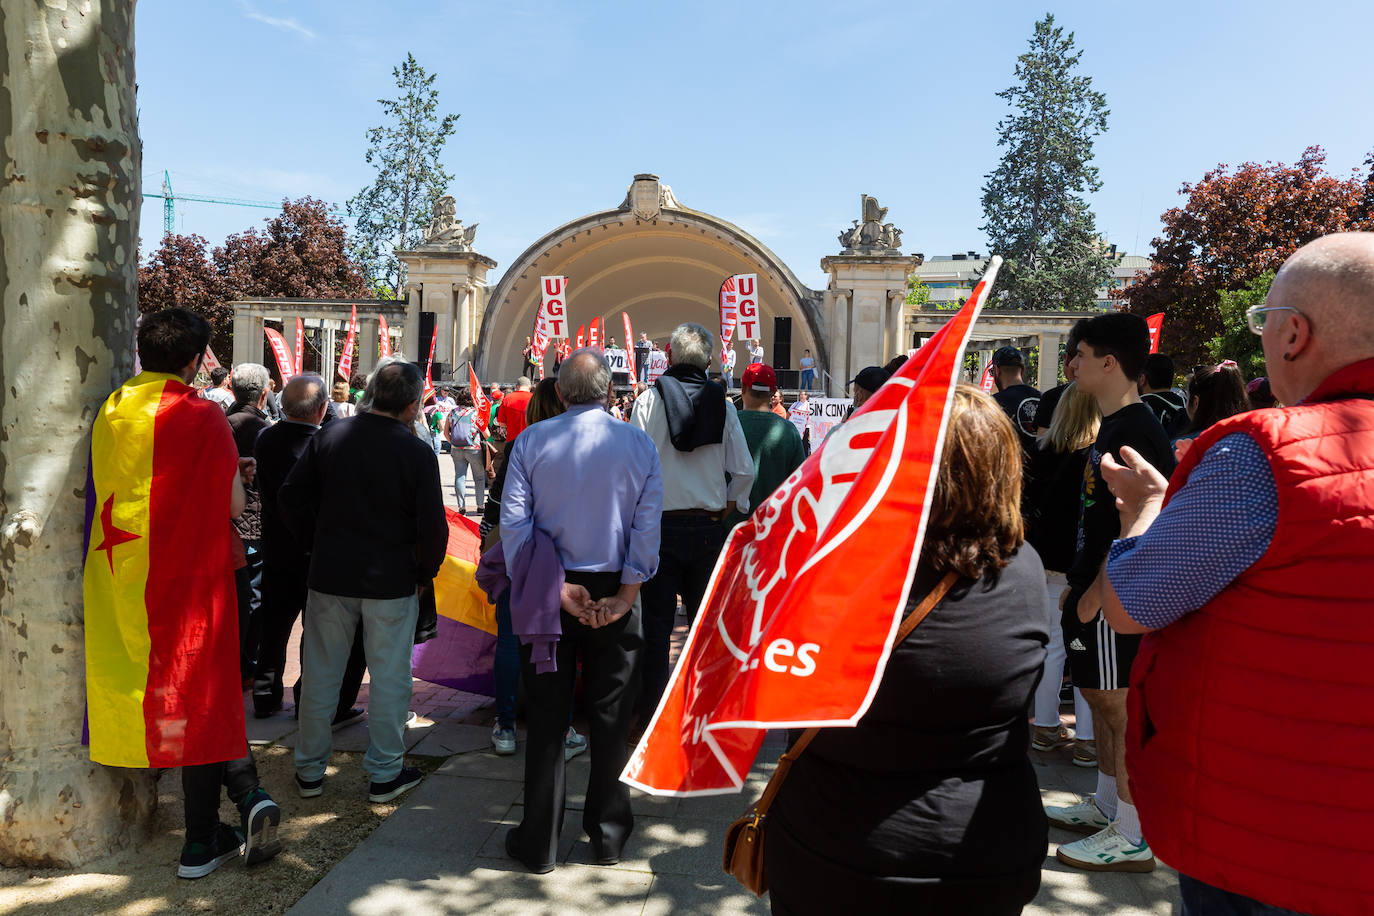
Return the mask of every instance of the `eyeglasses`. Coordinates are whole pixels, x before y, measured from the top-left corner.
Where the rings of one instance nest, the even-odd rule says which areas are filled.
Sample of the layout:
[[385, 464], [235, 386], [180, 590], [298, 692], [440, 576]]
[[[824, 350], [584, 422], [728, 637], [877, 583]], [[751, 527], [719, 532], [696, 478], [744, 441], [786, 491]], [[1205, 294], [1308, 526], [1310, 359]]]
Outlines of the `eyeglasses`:
[[1252, 333], [1258, 335], [1262, 334], [1267, 314], [1272, 311], [1283, 310], [1298, 312], [1297, 308], [1286, 306], [1257, 305], [1250, 308], [1245, 313], [1248, 326]]

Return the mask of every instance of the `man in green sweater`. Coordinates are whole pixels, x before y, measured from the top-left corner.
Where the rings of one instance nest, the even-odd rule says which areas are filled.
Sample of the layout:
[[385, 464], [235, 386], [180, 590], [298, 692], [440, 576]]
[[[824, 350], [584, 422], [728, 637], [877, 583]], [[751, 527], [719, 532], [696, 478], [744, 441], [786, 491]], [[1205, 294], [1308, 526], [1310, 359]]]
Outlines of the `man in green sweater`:
[[[742, 379], [742, 406], [739, 412], [739, 420], [754, 463], [755, 477], [749, 500], [751, 511], [762, 504], [774, 491], [804, 460], [802, 441], [793, 423], [775, 413], [770, 406], [771, 396], [777, 389], [776, 375], [773, 369], [761, 363], [754, 363], [745, 368]], [[732, 508], [724, 520], [727, 531], [744, 520], [745, 516]]]

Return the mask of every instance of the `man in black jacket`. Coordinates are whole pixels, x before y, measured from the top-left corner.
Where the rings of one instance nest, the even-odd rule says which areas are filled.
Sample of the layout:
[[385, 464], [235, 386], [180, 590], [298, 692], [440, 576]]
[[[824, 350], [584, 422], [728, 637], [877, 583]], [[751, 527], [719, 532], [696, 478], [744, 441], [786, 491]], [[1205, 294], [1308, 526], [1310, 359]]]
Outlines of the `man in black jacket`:
[[[322, 424], [329, 402], [325, 381], [315, 374], [294, 376], [284, 387], [281, 398], [284, 420], [260, 432], [253, 453], [257, 463], [256, 483], [261, 500], [261, 536], [260, 549], [263, 561], [260, 641], [253, 686], [254, 713], [257, 718], [266, 718], [283, 706], [283, 668], [293, 623], [306, 605], [308, 557], [285, 524], [277, 500], [282, 483]], [[337, 728], [361, 719], [364, 711], [353, 708], [365, 669], [361, 630], [359, 628], [345, 673], [339, 704], [333, 725]], [[298, 707], [300, 687], [299, 681], [295, 688]]]
[[418, 587], [433, 581], [446, 552], [448, 529], [433, 448], [413, 435], [412, 425], [419, 411], [424, 381], [415, 365], [390, 359], [373, 374], [363, 399], [369, 412], [333, 423], [313, 437], [280, 489], [278, 501], [288, 528], [311, 555], [302, 647], [303, 685], [299, 710], [300, 729], [295, 755], [297, 785], [302, 798], [322, 795], [324, 774], [332, 748], [331, 725], [347, 660], [357, 628], [361, 625], [371, 674], [369, 708], [370, 745], [363, 763], [372, 780], [368, 799], [375, 803], [388, 802], [419, 783], [421, 773], [403, 765], [403, 735], [411, 694], [411, 656], [418, 611]]
[[[260, 549], [261, 527], [260, 523], [261, 507], [259, 489], [255, 480], [245, 486], [246, 504], [243, 512], [233, 523], [245, 549], [246, 565], [235, 572], [239, 617], [241, 674], [246, 681], [253, 676], [261, 630], [260, 613], [263, 566]], [[231, 383], [235, 403], [227, 410], [227, 417], [240, 458], [253, 458], [256, 437], [271, 424], [264, 411], [270, 392], [270, 374], [263, 365], [252, 363], [242, 363], [234, 368]]]

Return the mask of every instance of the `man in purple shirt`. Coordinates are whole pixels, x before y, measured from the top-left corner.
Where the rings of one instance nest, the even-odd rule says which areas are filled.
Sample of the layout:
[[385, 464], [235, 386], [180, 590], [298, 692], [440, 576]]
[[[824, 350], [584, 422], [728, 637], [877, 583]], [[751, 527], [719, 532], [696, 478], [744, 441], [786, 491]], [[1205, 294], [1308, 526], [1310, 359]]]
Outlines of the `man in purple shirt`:
[[[611, 368], [600, 350], [584, 349], [573, 353], [560, 367], [557, 388], [568, 412], [529, 426], [511, 447], [501, 509], [502, 547], [508, 570], [537, 531], [551, 539], [563, 566], [566, 584], [553, 672], [540, 673], [532, 660], [532, 645], [521, 645], [522, 676], [528, 699], [524, 818], [506, 837], [506, 852], [538, 874], [553, 870], [564, 818], [565, 792], [564, 740], [579, 659], [581, 663], [589, 728], [591, 768], [583, 820], [596, 864], [617, 864], [633, 826], [628, 789], [618, 778], [628, 758], [627, 737], [638, 686], [637, 665], [644, 642], [639, 597], [640, 585], [657, 572], [663, 490], [658, 454], [649, 435], [605, 412], [612, 385]], [[581, 602], [568, 598], [574, 589]]]

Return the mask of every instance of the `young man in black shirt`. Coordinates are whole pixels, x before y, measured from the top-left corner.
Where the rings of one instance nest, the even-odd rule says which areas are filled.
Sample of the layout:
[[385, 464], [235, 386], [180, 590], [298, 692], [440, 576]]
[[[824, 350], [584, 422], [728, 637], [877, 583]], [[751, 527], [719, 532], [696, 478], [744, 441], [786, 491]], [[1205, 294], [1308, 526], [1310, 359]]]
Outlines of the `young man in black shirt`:
[[1057, 857], [1070, 866], [1103, 871], [1151, 871], [1155, 860], [1142, 835], [1130, 793], [1125, 766], [1128, 678], [1141, 637], [1116, 634], [1102, 615], [1099, 595], [1091, 587], [1120, 529], [1119, 514], [1100, 472], [1102, 457], [1108, 453], [1121, 461], [1120, 449], [1128, 445], [1167, 476], [1175, 469], [1170, 443], [1160, 423], [1138, 395], [1137, 384], [1148, 356], [1149, 336], [1145, 321], [1137, 315], [1119, 313], [1097, 316], [1085, 324], [1073, 363], [1077, 387], [1097, 400], [1103, 419], [1084, 471], [1076, 557], [1067, 575], [1068, 585], [1062, 599], [1062, 625], [1072, 679], [1092, 708], [1099, 763], [1098, 792], [1074, 806], [1046, 808], [1050, 821], [1057, 826], [1094, 834], [1086, 839], [1060, 846]]
[[1006, 346], [996, 350], [992, 359], [993, 377], [997, 392], [993, 397], [1011, 419], [1027, 458], [1034, 449], [1036, 433], [1035, 419], [1041, 395], [1038, 390], [1024, 382], [1025, 363], [1021, 353], [1016, 347]]

